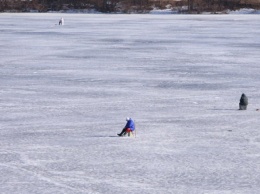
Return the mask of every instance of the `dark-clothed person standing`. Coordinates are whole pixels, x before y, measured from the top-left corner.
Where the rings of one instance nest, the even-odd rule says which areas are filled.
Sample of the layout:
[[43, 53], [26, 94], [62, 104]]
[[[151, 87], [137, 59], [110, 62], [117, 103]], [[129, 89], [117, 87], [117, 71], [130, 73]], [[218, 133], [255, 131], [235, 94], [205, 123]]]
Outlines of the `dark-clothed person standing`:
[[239, 110], [246, 110], [247, 108], [248, 103], [248, 99], [246, 95], [243, 93], [241, 96], [239, 106]]

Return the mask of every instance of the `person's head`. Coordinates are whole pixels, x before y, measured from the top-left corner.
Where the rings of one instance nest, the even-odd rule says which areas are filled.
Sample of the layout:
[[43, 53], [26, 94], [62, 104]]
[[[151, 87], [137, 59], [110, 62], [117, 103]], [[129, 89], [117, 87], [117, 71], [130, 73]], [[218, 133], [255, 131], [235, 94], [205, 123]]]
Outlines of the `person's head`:
[[132, 118], [127, 117], [126, 116], [126, 121], [128, 121]]

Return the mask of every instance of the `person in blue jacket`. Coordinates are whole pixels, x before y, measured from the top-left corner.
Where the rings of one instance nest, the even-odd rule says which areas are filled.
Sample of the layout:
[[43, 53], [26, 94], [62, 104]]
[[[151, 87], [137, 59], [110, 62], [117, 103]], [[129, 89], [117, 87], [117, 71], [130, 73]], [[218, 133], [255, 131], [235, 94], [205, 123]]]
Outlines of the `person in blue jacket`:
[[119, 136], [123, 136], [129, 131], [134, 131], [135, 129], [135, 124], [133, 120], [131, 118], [127, 117], [126, 120], [127, 122], [121, 133], [117, 134]]

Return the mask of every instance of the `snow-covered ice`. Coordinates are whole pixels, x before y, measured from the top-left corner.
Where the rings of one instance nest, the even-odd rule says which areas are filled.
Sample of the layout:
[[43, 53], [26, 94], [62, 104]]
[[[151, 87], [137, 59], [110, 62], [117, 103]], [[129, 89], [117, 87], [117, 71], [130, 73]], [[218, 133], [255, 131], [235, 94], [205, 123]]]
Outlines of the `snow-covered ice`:
[[[145, 194], [256, 194], [260, 193], [260, 111], [255, 110], [260, 108], [260, 15], [152, 15], [54, 14], [34, 14], [0, 14], [0, 21], [0, 158], [0, 194], [88, 194], [93, 193], [120, 194], [124, 193]], [[120, 138], [116, 136], [125, 124], [125, 117], [131, 117], [136, 121], [137, 131], [136, 138]], [[247, 111], [238, 111], [238, 104], [242, 92], [249, 97], [249, 105]], [[64, 26], [59, 26], [58, 21], [62, 16], [66, 22]]]

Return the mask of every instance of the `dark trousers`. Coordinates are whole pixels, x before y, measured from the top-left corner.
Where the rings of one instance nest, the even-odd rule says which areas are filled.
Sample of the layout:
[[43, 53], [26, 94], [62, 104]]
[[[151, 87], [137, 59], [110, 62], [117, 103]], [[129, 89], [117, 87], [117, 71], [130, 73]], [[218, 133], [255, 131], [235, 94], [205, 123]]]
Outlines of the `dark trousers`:
[[247, 106], [245, 105], [239, 105], [239, 110], [246, 110], [247, 108]]
[[127, 128], [123, 128], [120, 134], [117, 134], [121, 136], [126, 134], [126, 132]]

